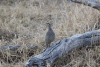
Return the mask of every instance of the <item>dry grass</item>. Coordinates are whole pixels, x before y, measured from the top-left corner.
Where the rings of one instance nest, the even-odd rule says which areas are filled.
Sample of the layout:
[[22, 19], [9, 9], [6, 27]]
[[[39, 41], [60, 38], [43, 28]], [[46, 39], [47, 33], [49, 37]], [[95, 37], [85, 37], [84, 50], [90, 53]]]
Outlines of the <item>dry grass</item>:
[[[4, 59], [0, 58], [0, 67], [24, 67], [25, 63], [30, 57], [27, 57], [27, 55], [25, 54], [27, 50], [25, 49], [24, 49], [26, 44], [36, 44], [38, 47], [38, 49], [35, 54], [31, 56], [32, 57], [38, 54], [45, 48], [41, 45], [45, 43], [44, 38], [45, 34], [47, 30], [46, 29], [45, 24], [48, 20], [52, 23], [52, 27], [54, 30], [55, 26], [55, 21], [56, 15], [58, 16], [56, 26], [55, 32], [56, 36], [55, 42], [60, 39], [61, 39], [65, 38], [70, 37], [73, 35], [82, 33], [96, 29], [95, 28], [95, 24], [98, 23], [98, 17], [100, 16], [100, 12], [97, 10], [90, 7], [74, 3], [60, 1], [63, 3], [58, 2], [61, 0], [56, 1], [58, 0], [47, 2], [47, 0], [44, 1], [44, 0], [23, 0], [19, 1], [9, 2], [9, 0], [8, 0], [4, 2], [1, 2], [0, 7], [0, 32], [12, 33], [16, 33], [20, 35], [19, 36], [16, 40], [16, 38], [12, 39], [9, 43], [7, 40], [3, 39], [0, 42], [0, 46], [7, 45], [18, 44], [22, 44], [24, 45], [22, 51], [24, 51], [22, 55], [16, 55], [19, 56], [23, 56], [19, 59], [22, 59], [16, 63], [15, 62], [15, 61], [12, 63], [5, 62]], [[67, 59], [65, 64], [60, 64], [59, 66], [61, 67], [62, 65], [65, 67], [99, 67], [100, 65], [100, 46], [95, 46], [94, 48], [87, 51], [86, 49], [83, 49], [79, 51], [75, 51], [71, 53], [70, 60], [68, 57]], [[6, 54], [3, 54], [3, 58], [10, 58], [12, 54], [10, 52], [6, 52], [7, 56], [4, 55]], [[59, 59], [58, 63], [60, 61]], [[51, 14], [51, 18], [50, 16]], [[67, 57], [69, 56], [65, 56]]]

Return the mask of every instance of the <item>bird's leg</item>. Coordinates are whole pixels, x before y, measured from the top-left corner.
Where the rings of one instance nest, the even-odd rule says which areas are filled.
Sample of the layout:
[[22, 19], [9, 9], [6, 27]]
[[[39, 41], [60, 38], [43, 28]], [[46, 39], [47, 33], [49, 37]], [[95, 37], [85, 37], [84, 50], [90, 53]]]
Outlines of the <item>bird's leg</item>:
[[47, 43], [46, 48], [50, 47], [50, 44], [48, 44]]
[[48, 44], [48, 47], [50, 47], [50, 44]]
[[50, 47], [49, 46], [49, 44], [46, 44], [46, 48]]

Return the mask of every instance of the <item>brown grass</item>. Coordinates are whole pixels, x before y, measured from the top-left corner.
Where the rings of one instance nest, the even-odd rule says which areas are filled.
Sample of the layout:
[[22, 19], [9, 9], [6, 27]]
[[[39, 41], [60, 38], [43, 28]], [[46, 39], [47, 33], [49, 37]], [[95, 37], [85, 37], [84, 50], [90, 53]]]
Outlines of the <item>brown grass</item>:
[[[81, 4], [71, 3], [66, 1], [66, 2], [61, 1], [62, 3], [58, 2], [61, 0], [56, 1], [58, 0], [47, 2], [47, 0], [28, 0], [14, 1], [9, 3], [10, 0], [8, 0], [4, 2], [1, 2], [0, 7], [0, 32], [12, 33], [16, 33], [20, 35], [19, 36], [16, 40], [16, 38], [13, 38], [9, 43], [7, 40], [3, 39], [0, 40], [0, 45], [7, 45], [18, 44], [22, 44], [24, 45], [22, 50], [24, 54], [20, 55], [14, 54], [17, 56], [21, 56], [20, 58], [21, 60], [16, 63], [16, 61], [15, 61], [12, 63], [10, 63], [6, 62], [8, 57], [8, 60], [12, 56], [11, 52], [7, 52], [6, 55], [3, 53], [3, 58], [7, 58], [5, 62], [4, 59], [0, 58], [0, 67], [24, 67], [25, 63], [25, 62], [31, 57], [27, 57], [25, 50], [26, 51], [28, 50], [24, 49], [26, 44], [35, 44], [38, 46], [38, 50], [31, 56], [32, 57], [40, 53], [40, 52], [45, 48], [41, 46], [46, 42], [44, 40], [45, 34], [47, 31], [46, 26], [45, 28], [45, 23], [48, 21], [52, 23], [52, 27], [54, 30], [55, 26], [55, 19], [57, 14], [57, 20], [55, 32], [56, 36], [55, 42], [60, 39], [61, 39], [73, 36], [72, 35], [85, 33], [85, 32], [94, 30], [95, 28], [95, 24], [98, 23], [98, 17], [100, 16], [100, 12], [97, 10], [87, 6], [85, 6]], [[61, 64], [59, 63], [59, 66], [70, 67], [99, 67], [100, 65], [100, 46], [95, 46], [92, 50], [92, 48], [89, 50], [84, 49], [77, 51], [71, 52], [70, 57], [70, 59], [68, 58], [67, 59], [65, 63]], [[60, 60], [56, 62], [58, 62], [62, 61]], [[64, 58], [68, 57], [69, 56], [67, 56]], [[52, 15], [51, 16], [51, 17], [48, 16]], [[1, 52], [0, 54], [1, 56]]]

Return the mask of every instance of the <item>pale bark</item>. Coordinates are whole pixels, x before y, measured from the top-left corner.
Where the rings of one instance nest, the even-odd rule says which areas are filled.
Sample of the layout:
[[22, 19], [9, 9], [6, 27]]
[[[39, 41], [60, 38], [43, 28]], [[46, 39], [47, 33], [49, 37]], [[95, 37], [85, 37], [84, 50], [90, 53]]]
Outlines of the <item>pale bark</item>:
[[100, 32], [100, 30], [93, 30], [95, 31], [90, 31], [82, 34], [78, 34], [68, 38], [64, 38], [63, 40], [60, 40], [56, 42], [54, 44], [53, 43], [51, 47], [50, 45], [50, 47], [46, 49], [38, 55], [35, 56], [29, 59], [27, 63], [26, 61], [25, 67], [42, 67], [46, 66], [46, 63], [49, 63], [50, 65], [54, 62], [59, 58], [60, 58], [66, 54], [68, 54], [68, 52], [72, 51], [79, 48], [88, 46], [92, 46], [92, 44], [99, 44]]
[[87, 5], [98, 10], [100, 10], [100, 2], [99, 2], [95, 0], [68, 0], [66, 1], [78, 3], [82, 4]]

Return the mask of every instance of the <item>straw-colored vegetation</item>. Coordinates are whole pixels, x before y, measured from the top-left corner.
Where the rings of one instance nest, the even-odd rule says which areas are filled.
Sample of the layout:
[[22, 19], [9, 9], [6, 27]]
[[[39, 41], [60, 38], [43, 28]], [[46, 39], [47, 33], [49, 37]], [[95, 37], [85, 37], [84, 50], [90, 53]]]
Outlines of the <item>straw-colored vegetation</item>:
[[[2, 35], [1, 34], [0, 42], [0, 46], [7, 45], [14, 45], [22, 44], [24, 48], [18, 49], [22, 52], [20, 53], [15, 52], [13, 55], [13, 53], [9, 51], [5, 52], [0, 51], [0, 67], [24, 67], [25, 64], [28, 59], [40, 53], [45, 47], [46, 46], [42, 44], [45, 44], [45, 33], [47, 32], [47, 28], [45, 25], [46, 22], [50, 22], [52, 25], [53, 30], [55, 29], [56, 39], [55, 37], [55, 42], [61, 39], [70, 37], [76, 34], [80, 34], [84, 33], [88, 31], [91, 31], [96, 29], [95, 27], [98, 22], [99, 22], [98, 19], [100, 16], [100, 11], [97, 10], [90, 7], [79, 4], [74, 3], [65, 1], [66, 0], [0, 0], [0, 33], [6, 33]], [[64, 57], [65, 58], [60, 59], [55, 63], [56, 67], [99, 67], [100, 65], [100, 45], [96, 45], [91, 48], [85, 48], [79, 49], [75, 51], [69, 53], [69, 55]], [[38, 49], [30, 56], [28, 55], [28, 51], [26, 47], [27, 44], [31, 44], [39, 46], [38, 47]], [[18, 34], [18, 38], [8, 36], [11, 34]], [[56, 28], [55, 28], [55, 24], [56, 14], [57, 16]], [[4, 37], [5, 35], [9, 35], [5, 37]]]

